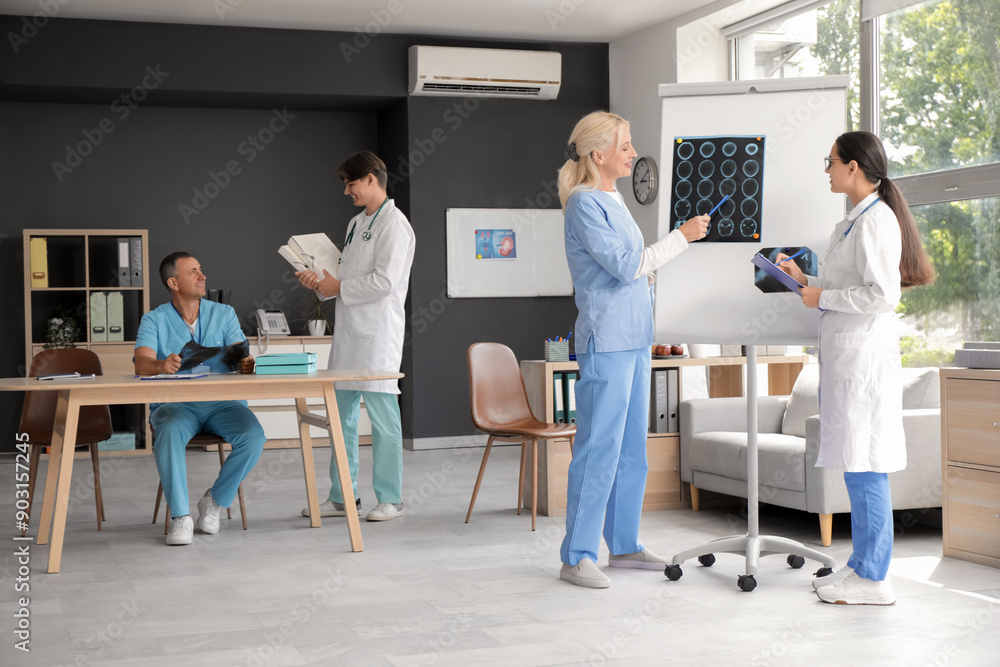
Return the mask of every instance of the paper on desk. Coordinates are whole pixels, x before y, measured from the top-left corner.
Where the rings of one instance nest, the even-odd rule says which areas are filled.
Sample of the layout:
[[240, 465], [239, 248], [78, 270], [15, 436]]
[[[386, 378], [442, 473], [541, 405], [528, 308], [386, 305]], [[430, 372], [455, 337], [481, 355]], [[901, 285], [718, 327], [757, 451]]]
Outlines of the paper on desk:
[[97, 377], [93, 374], [82, 375], [78, 372], [72, 372], [74, 373], [54, 374], [37, 376], [37, 380], [42, 381], [69, 380], [91, 380]]
[[136, 378], [140, 380], [191, 380], [206, 377], [210, 374], [207, 373], [203, 373], [199, 374], [180, 374], [174, 375], [166, 374], [162, 374], [147, 376], [143, 376], [137, 375]]

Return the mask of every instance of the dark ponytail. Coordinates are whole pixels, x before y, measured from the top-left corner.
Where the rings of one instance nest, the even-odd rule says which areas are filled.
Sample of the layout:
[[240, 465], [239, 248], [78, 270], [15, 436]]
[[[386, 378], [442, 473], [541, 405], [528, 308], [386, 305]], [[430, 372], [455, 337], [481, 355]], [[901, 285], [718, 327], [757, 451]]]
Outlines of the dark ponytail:
[[876, 185], [879, 196], [894, 213], [900, 227], [902, 243], [900, 264], [901, 284], [903, 288], [929, 284], [935, 281], [936, 275], [930, 259], [923, 246], [919, 232], [906, 200], [898, 188], [888, 177], [888, 161], [882, 144], [878, 137], [870, 132], [857, 131], [843, 134], [835, 140], [839, 157], [845, 162], [855, 161], [869, 182]]

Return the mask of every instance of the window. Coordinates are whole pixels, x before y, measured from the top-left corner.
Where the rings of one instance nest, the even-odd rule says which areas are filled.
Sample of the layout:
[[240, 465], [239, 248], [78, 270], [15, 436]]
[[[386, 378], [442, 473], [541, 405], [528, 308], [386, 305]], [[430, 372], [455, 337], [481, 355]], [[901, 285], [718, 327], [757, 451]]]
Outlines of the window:
[[848, 129], [871, 129], [883, 139], [890, 161], [890, 175], [908, 200], [939, 278], [933, 285], [905, 290], [899, 309], [906, 332], [901, 347], [906, 365], [939, 365], [952, 363], [955, 349], [967, 340], [1000, 340], [1000, 184], [1000, 0], [860, 0], [845, 0], [821, 1], [794, 0], [728, 27], [721, 32], [729, 39], [732, 77], [740, 79], [850, 74]]
[[892, 148], [890, 176], [902, 176], [1000, 161], [1000, 43], [996, 37], [1000, 24], [1000, 2], [996, 0], [942, 0], [926, 2], [887, 14], [878, 23], [880, 137]]
[[824, 2], [789, 2], [769, 12], [729, 27], [723, 31], [730, 39], [731, 68], [737, 80], [782, 78], [848, 74], [854, 84], [848, 92], [848, 100], [851, 110], [851, 127], [858, 127], [860, 117], [858, 92], [859, 88], [859, 18], [856, 0], [828, 0]]
[[1000, 340], [1000, 239], [1000, 197], [978, 199], [916, 206], [911, 209], [937, 273], [937, 279], [934, 284], [904, 291], [900, 308], [905, 331], [902, 343], [904, 366], [948, 365], [953, 361], [954, 350], [966, 340]]

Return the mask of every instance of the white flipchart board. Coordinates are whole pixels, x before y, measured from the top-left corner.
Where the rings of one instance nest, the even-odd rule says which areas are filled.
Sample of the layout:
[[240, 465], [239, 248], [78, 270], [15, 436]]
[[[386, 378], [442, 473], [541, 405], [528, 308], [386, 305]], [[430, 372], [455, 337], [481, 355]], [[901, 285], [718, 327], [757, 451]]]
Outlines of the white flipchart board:
[[[561, 209], [470, 209], [450, 208], [446, 210], [447, 258], [447, 289], [449, 298], [565, 296], [573, 294], [573, 286], [565, 252], [564, 229], [564, 217]], [[510, 229], [516, 233], [516, 259], [496, 259], [480, 260], [476, 258], [475, 233], [477, 229]]]
[[845, 197], [831, 193], [823, 162], [837, 136], [845, 131], [847, 76], [694, 84], [661, 84], [658, 91], [662, 100], [661, 192], [658, 201], [658, 239], [669, 232], [674, 137], [766, 135], [765, 146], [761, 239], [752, 243], [697, 243], [657, 271], [655, 314], [656, 340], [669, 343], [776, 344], [812, 344], [818, 337], [819, 311], [803, 307], [799, 296], [790, 292], [764, 294], [755, 287], [752, 257], [762, 247], [809, 246], [821, 260], [826, 252], [833, 225], [844, 218]]

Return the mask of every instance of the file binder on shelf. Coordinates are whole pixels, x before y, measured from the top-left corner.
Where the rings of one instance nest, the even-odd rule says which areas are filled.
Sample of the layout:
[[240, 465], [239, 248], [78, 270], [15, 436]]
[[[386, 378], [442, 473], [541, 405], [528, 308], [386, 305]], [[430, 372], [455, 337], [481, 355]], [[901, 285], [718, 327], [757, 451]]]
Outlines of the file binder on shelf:
[[129, 240], [130, 256], [129, 254], [130, 268], [130, 286], [135, 287], [143, 287], [143, 270], [144, 272], [143, 262], [142, 241], [141, 237], [131, 237]]
[[31, 288], [46, 288], [49, 286], [48, 277], [47, 254], [47, 239], [44, 237], [35, 237], [30, 239], [30, 250]]
[[93, 342], [106, 342], [108, 338], [107, 292], [93, 292], [90, 296], [90, 340]]
[[574, 372], [568, 372], [564, 374], [564, 380], [563, 384], [565, 393], [565, 400], [567, 423], [575, 424], [577, 420], [576, 416], [575, 385], [578, 375]]
[[107, 340], [110, 342], [122, 342], [125, 340], [124, 335], [124, 300], [122, 292], [107, 292], [107, 325], [108, 329]]
[[553, 389], [554, 423], [566, 423], [566, 416], [564, 398], [563, 379], [564, 373], [553, 373]]
[[650, 398], [650, 431], [656, 433], [668, 433], [667, 382], [667, 370], [654, 370], [652, 373], [652, 384]]
[[119, 237], [118, 242], [118, 287], [127, 287], [131, 286], [130, 251], [130, 240], [126, 237]]
[[676, 368], [666, 369], [666, 400], [667, 428], [666, 432], [671, 433], [679, 433], [679, 369]]

